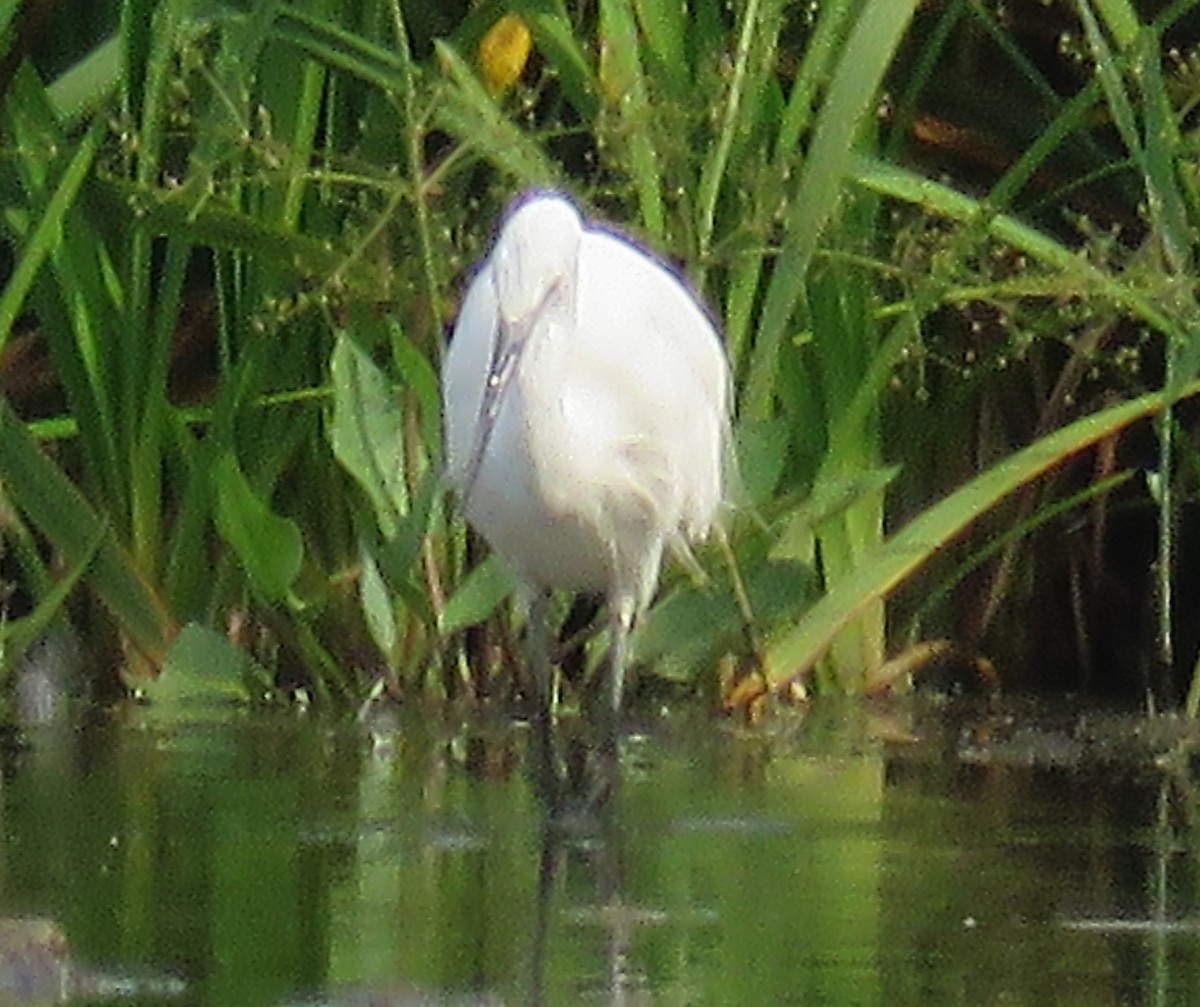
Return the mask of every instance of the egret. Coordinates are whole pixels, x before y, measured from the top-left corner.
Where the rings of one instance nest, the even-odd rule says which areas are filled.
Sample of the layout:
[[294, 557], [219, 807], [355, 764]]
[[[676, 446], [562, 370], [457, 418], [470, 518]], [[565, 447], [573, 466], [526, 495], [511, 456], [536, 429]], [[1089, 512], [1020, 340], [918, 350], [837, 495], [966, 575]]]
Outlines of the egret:
[[706, 537], [722, 505], [729, 448], [729, 372], [726, 354], [715, 326], [682, 279], [648, 252], [615, 231], [587, 222], [569, 198], [554, 192], [528, 194], [509, 206], [492, 249], [469, 282], [442, 371], [448, 479], [468, 520], [514, 574], [527, 607], [539, 700], [548, 711], [550, 663], [546, 621], [550, 591], [603, 592], [608, 607], [610, 631], [608, 704], [614, 715], [620, 706], [631, 630], [656, 591], [664, 548], [688, 558], [688, 545]]

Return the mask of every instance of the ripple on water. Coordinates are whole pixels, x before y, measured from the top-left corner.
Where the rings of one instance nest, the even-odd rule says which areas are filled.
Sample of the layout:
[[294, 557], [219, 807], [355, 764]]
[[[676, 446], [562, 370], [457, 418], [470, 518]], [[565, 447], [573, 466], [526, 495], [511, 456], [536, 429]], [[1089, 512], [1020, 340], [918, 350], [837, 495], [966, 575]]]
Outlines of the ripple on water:
[[787, 834], [793, 830], [791, 824], [782, 820], [756, 816], [697, 816], [676, 819], [672, 824], [672, 829], [679, 832], [698, 833], [767, 835]]

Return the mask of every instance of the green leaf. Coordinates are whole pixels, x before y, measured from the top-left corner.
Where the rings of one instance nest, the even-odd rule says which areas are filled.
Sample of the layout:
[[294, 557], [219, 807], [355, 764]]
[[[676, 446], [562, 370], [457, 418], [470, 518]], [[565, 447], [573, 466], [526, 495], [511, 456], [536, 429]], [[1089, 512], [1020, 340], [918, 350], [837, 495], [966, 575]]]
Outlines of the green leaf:
[[392, 353], [393, 364], [399, 376], [416, 397], [420, 415], [422, 442], [431, 455], [434, 466], [441, 469], [441, 398], [439, 377], [429, 357], [404, 332], [394, 318], [389, 317], [386, 321]]
[[5, 55], [9, 52], [13, 40], [14, 30], [13, 22], [21, 5], [21, 0], [0, 0], [0, 56]]
[[284, 601], [300, 571], [303, 559], [303, 542], [301, 532], [296, 523], [273, 513], [266, 502], [254, 492], [231, 452], [226, 452], [215, 465], [214, 477], [217, 493], [217, 526], [222, 536], [234, 550], [255, 587], [268, 602]]
[[28, 231], [23, 247], [16, 254], [14, 268], [0, 296], [0, 350], [6, 344], [15, 321], [24, 304], [36, 276], [47, 258], [62, 240], [64, 218], [75, 202], [83, 182], [92, 166], [102, 132], [98, 119], [78, 144], [71, 160], [37, 223]]
[[863, 188], [919, 207], [928, 215], [968, 223], [983, 222], [989, 237], [1024, 254], [1057, 272], [1056, 296], [1097, 297], [1119, 307], [1164, 334], [1175, 337], [1179, 331], [1172, 318], [1124, 272], [1113, 272], [1097, 266], [1075, 249], [1009, 215], [993, 213], [978, 200], [937, 181], [925, 178], [902, 167], [865, 156], [855, 156], [851, 166], [853, 181]]
[[390, 539], [395, 535], [408, 508], [404, 463], [403, 416], [399, 403], [382, 374], [370, 358], [352, 339], [343, 334], [338, 337], [331, 361], [331, 371], [334, 388], [334, 408], [330, 435], [335, 456], [365, 491], [374, 508], [378, 524], [385, 538]]
[[343, 29], [326, 18], [306, 12], [294, 6], [281, 5], [278, 19], [272, 28], [274, 36], [295, 46], [313, 58], [373, 85], [387, 94], [401, 91], [404, 72], [404, 59], [392, 50], [376, 44], [356, 33]]
[[62, 73], [47, 89], [47, 98], [63, 125], [67, 126], [98, 110], [120, 83], [124, 51], [124, 41], [118, 33], [97, 44], [93, 50]]
[[[1036, 479], [1068, 457], [1165, 408], [1176, 399], [1158, 391], [1084, 417], [1039, 440], [996, 465], [922, 513], [898, 531], [855, 570], [840, 580], [789, 630], [770, 644], [766, 658], [766, 677], [773, 686], [810, 671], [844, 627], [869, 606], [879, 602], [963, 530], [1014, 490]], [[1183, 389], [1180, 399], [1200, 394], [1200, 382], [1192, 382]]]
[[471, 68], [448, 43], [438, 41], [435, 45], [439, 61], [452, 85], [435, 111], [437, 122], [445, 130], [529, 187], [555, 187], [560, 171], [550, 160], [541, 145], [523, 132], [504, 114]]
[[433, 623], [432, 611], [426, 585], [418, 567], [420, 552], [436, 506], [444, 495], [444, 489], [440, 477], [433, 471], [429, 471], [415, 491], [412, 511], [404, 519], [393, 538], [384, 542], [374, 549], [373, 558], [385, 583], [403, 602], [410, 612], [418, 615], [432, 627]]
[[562, 0], [512, 0], [511, 9], [525, 20], [529, 27], [538, 51], [555, 73], [567, 98], [584, 122], [592, 122], [599, 108], [597, 84], [587, 57], [574, 31]]
[[653, 58], [654, 77], [679, 101], [687, 98], [692, 76], [688, 60], [687, 26], [690, 15], [686, 6], [673, 0], [635, 0], [637, 15], [646, 43], [646, 50]]
[[376, 270], [335, 243], [281, 227], [276, 221], [264, 219], [231, 209], [227, 202], [210, 199], [205, 192], [187, 190], [167, 191], [109, 179], [95, 187], [96, 202], [104, 204], [106, 214], [116, 219], [133, 211], [148, 234], [159, 237], [175, 237], [186, 235], [198, 245], [206, 245], [216, 250], [244, 253], [288, 276], [324, 282], [333, 276], [349, 291], [376, 298], [381, 294], [380, 276]]
[[767, 287], [754, 354], [743, 394], [744, 415], [752, 419], [770, 415], [779, 353], [806, 282], [809, 266], [821, 235], [837, 209], [844, 180], [851, 170], [859, 131], [874, 112], [877, 92], [916, 6], [915, 0], [867, 0], [848, 38], [829, 88], [787, 215], [785, 237]]
[[382, 654], [390, 659], [395, 650], [399, 634], [395, 612], [391, 598], [374, 556], [364, 544], [360, 549], [360, 568], [359, 587], [360, 601], [371, 637]]
[[743, 423], [737, 429], [737, 484], [734, 490], [736, 500], [756, 504], [766, 502], [776, 490], [786, 462], [791, 431], [785, 418], [778, 417], [769, 420]]
[[228, 710], [231, 704], [243, 704], [252, 698], [246, 684], [256, 678], [266, 679], [266, 675], [244, 651], [236, 646], [225, 635], [195, 623], [185, 626], [166, 654], [163, 670], [159, 677], [139, 685], [139, 691], [155, 705], [156, 716], [165, 713], [175, 716], [194, 716], [198, 713], [220, 713]]
[[495, 611], [507, 596], [513, 591], [514, 581], [497, 557], [491, 556], [469, 573], [452, 596], [448, 600], [442, 612], [440, 630], [443, 636], [448, 636], [462, 629], [482, 621]]
[[788, 515], [784, 527], [771, 551], [772, 558], [807, 558], [812, 552], [811, 543], [814, 531], [821, 523], [841, 514], [864, 498], [881, 493], [899, 474], [900, 466], [889, 466], [872, 469], [843, 478], [818, 481], [808, 499]]
[[0, 624], [0, 645], [3, 655], [3, 666], [6, 671], [14, 665], [32, 644], [46, 633], [66, 602], [84, 576], [107, 536], [103, 532], [94, 539], [92, 547], [75, 563], [71, 570], [40, 597], [34, 609], [28, 616]]
[[[632, 642], [634, 663], [654, 664], [655, 672], [677, 680], [689, 680], [698, 675], [710, 674], [714, 663], [725, 653], [738, 652], [744, 648], [745, 621], [728, 580], [717, 587], [698, 588], [686, 586], [666, 596], [647, 613], [635, 631]], [[809, 566], [789, 561], [777, 562], [760, 560], [746, 573], [745, 587], [759, 629], [768, 628], [781, 620], [793, 618], [798, 600], [812, 597], [816, 589], [816, 577]]]
[[[8, 497], [71, 566], [82, 563], [95, 551], [85, 579], [116, 617], [127, 638], [153, 665], [158, 663], [173, 631], [172, 621], [163, 604], [146, 583], [127, 552], [116, 545], [104, 521], [57, 465], [44, 455], [6, 401], [0, 400], [0, 477]], [[94, 543], [103, 538], [98, 550]]]
[[651, 236], [661, 243], [664, 235], [665, 221], [655, 136], [653, 134], [654, 117], [640, 60], [640, 36], [629, 0], [601, 0], [599, 7], [601, 46], [600, 80], [609, 106], [621, 124], [616, 137], [626, 146], [630, 172], [638, 195], [642, 222]]

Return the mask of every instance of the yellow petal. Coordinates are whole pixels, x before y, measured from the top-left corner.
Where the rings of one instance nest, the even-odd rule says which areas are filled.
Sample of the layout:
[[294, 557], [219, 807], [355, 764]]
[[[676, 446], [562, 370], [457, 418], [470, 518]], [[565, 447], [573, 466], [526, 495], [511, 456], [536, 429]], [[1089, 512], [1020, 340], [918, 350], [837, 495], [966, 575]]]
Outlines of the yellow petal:
[[508, 13], [497, 20], [482, 37], [478, 46], [477, 56], [484, 82], [494, 97], [503, 94], [519, 79], [524, 70], [532, 45], [531, 35], [524, 21], [516, 14]]

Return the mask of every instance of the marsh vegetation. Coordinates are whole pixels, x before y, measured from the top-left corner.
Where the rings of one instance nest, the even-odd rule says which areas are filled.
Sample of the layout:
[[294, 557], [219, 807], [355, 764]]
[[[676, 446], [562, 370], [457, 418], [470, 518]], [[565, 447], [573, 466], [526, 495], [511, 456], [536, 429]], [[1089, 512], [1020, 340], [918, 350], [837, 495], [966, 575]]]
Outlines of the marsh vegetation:
[[[683, 270], [722, 324], [735, 377], [739, 479], [726, 524], [746, 597], [716, 547], [700, 556], [706, 580], [671, 573], [633, 643], [642, 697], [751, 705], [770, 695], [885, 688], [938, 661], [1024, 685], [1084, 687], [1198, 707], [1187, 689], [1200, 640], [1191, 516], [1200, 472], [1189, 399], [1200, 387], [1195, 109], [1200, 91], [1195, 0], [1153, 6], [1110, 0], [1045, 5], [859, 0], [401, 2], [397, 0], [109, 0], [88, 5], [10, 4], [4, 38], [0, 191], [4, 281], [0, 291], [0, 470], [7, 668], [50, 627], [68, 622], [84, 642], [97, 690], [133, 685], [165, 703], [214, 694], [359, 702], [371, 695], [509, 697], [522, 689], [508, 579], [442, 499], [438, 372], [446, 326], [502, 207], [521, 189], [560, 186]], [[600, 638], [572, 655], [582, 666], [601, 659]]]

